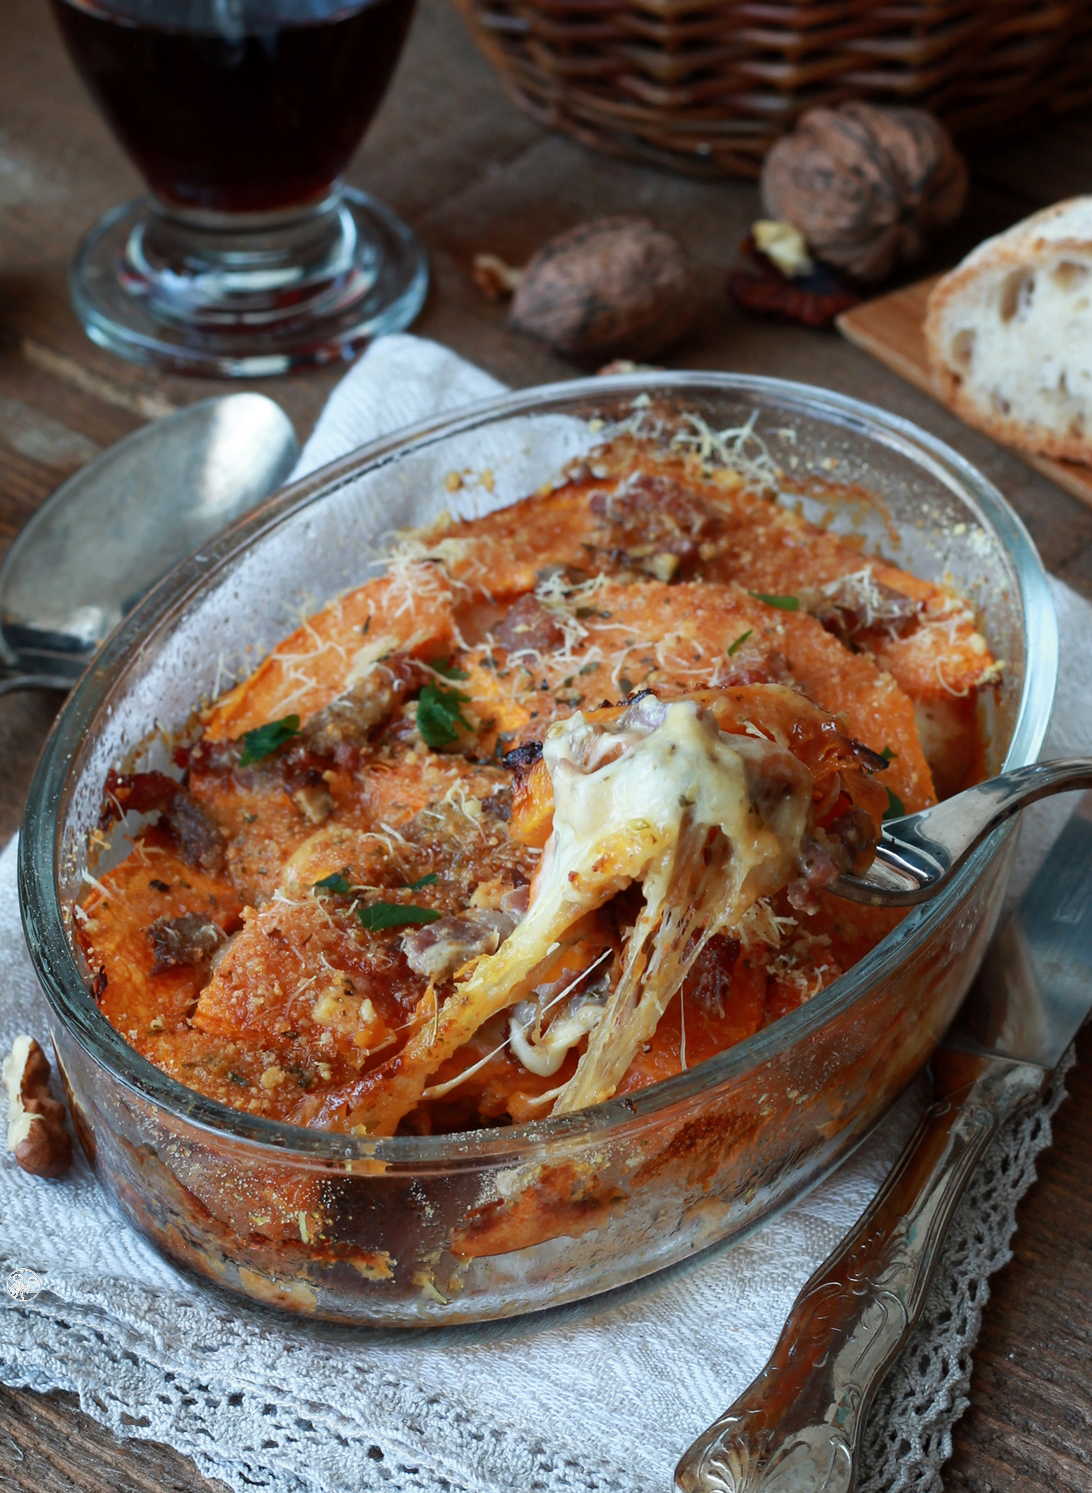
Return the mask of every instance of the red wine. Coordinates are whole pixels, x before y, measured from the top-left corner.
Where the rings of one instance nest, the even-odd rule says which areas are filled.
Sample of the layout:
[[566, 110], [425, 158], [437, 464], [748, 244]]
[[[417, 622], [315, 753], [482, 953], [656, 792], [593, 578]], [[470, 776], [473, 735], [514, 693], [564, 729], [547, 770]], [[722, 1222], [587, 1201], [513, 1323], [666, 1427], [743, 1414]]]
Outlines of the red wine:
[[[72, 59], [118, 139], [157, 196], [173, 205], [227, 212], [269, 211], [302, 204], [321, 196], [347, 164], [386, 91], [412, 18], [415, 0], [318, 0], [310, 6], [260, 4], [233, 8], [243, 19], [232, 28], [167, 23], [176, 6], [144, 0], [51, 0]], [[204, 9], [190, 2], [188, 17]], [[304, 18], [277, 19], [278, 12]]]

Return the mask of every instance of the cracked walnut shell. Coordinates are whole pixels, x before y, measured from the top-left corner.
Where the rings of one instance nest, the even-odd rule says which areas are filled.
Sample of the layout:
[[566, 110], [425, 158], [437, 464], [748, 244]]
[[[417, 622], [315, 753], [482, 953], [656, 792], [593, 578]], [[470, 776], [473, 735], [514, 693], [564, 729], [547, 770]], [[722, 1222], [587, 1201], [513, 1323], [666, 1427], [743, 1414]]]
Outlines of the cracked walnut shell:
[[863, 281], [880, 281], [899, 263], [909, 263], [921, 255], [929, 235], [956, 219], [963, 207], [967, 185], [966, 164], [944, 127], [925, 110], [852, 102], [835, 109], [818, 107], [803, 115], [795, 130], [774, 144], [764, 162], [761, 180], [762, 201], [767, 217], [789, 221], [801, 231], [815, 256]]
[[48, 1090], [50, 1067], [43, 1051], [37, 1041], [25, 1034], [15, 1037], [11, 1052], [3, 1063], [2, 1078], [9, 1095], [8, 1113], [7, 1150], [14, 1153], [16, 1163], [24, 1171], [40, 1177], [56, 1178], [68, 1171], [72, 1159], [71, 1140], [64, 1125], [64, 1105], [53, 1099]]

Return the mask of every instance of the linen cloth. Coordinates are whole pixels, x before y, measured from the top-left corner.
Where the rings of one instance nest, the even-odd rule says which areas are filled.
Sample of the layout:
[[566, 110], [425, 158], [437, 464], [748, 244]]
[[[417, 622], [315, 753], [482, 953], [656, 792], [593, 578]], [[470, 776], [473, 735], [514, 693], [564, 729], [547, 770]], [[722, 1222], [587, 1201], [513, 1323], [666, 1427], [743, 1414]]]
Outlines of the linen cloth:
[[[352, 1330], [286, 1319], [194, 1282], [163, 1261], [124, 1221], [80, 1154], [66, 1179], [41, 1183], [0, 1162], [0, 1281], [19, 1266], [35, 1269], [44, 1285], [36, 1299], [20, 1305], [0, 1291], [0, 1383], [77, 1392], [84, 1411], [121, 1434], [168, 1441], [238, 1493], [332, 1493], [348, 1489], [395, 1493], [666, 1493], [678, 1455], [760, 1370], [799, 1288], [871, 1199], [920, 1113], [925, 1089], [918, 1085], [849, 1161], [812, 1193], [738, 1243], [608, 1295], [513, 1322], [406, 1332]], [[1016, 1204], [1034, 1178], [1035, 1155], [1050, 1140], [1050, 1117], [1063, 1094], [1058, 1083], [1039, 1105], [1015, 1119], [996, 1142], [963, 1200], [916, 1338], [886, 1379], [871, 1415], [862, 1489], [870, 1493], [937, 1493], [954, 1422], [966, 1406], [971, 1357], [992, 1272], [1008, 1259]], [[433, 343], [398, 335], [375, 344], [337, 387], [297, 467], [296, 476], [401, 425], [501, 391], [499, 383]], [[1092, 735], [1092, 608], [1055, 582], [1065, 670], [1046, 756], [1086, 750]], [[29, 965], [17, 920], [14, 841], [0, 856], [0, 1042], [7, 1051], [16, 1032], [46, 1033], [46, 1005]], [[1042, 806], [1021, 847], [1018, 876], [1025, 883], [1062, 823], [1071, 802]]]

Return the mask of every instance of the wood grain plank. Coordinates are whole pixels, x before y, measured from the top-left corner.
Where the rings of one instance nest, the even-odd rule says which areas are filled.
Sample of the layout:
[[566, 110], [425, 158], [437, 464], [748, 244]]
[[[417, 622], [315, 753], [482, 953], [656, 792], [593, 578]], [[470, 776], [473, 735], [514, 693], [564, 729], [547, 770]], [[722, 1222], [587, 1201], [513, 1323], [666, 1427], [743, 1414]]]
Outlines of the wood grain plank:
[[[919, 389], [935, 398], [926, 352], [923, 327], [929, 293], [941, 276], [936, 275], [864, 303], [837, 316], [836, 325], [843, 336]], [[1072, 496], [1092, 508], [1092, 468], [1078, 463], [1056, 460], [1014, 447], [1007, 447], [1021, 460], [1056, 483]]]
[[941, 276], [938, 274], [862, 304], [838, 316], [835, 324], [844, 337], [876, 358], [918, 388], [929, 394], [933, 392], [922, 331], [928, 295]]
[[109, 1486], [111, 1493], [230, 1493], [225, 1484], [203, 1478], [189, 1459], [159, 1443], [133, 1439], [121, 1440], [80, 1411], [75, 1395], [54, 1393], [44, 1396], [0, 1387], [0, 1486], [8, 1493], [100, 1493]]

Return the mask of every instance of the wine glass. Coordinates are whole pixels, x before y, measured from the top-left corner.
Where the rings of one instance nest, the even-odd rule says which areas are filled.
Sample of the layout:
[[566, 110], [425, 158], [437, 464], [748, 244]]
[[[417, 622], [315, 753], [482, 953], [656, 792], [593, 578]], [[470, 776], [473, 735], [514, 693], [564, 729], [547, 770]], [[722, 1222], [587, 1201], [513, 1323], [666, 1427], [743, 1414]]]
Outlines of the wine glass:
[[249, 378], [352, 356], [371, 338], [409, 325], [425, 300], [428, 262], [416, 236], [383, 203], [342, 183], [342, 174], [385, 93], [413, 17], [414, 0], [50, 0], [70, 55], [120, 143], [149, 184], [148, 196], [110, 211], [82, 241], [71, 271], [71, 294], [77, 315], [93, 341], [130, 359], [179, 371]]

